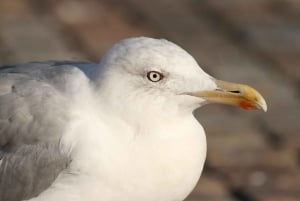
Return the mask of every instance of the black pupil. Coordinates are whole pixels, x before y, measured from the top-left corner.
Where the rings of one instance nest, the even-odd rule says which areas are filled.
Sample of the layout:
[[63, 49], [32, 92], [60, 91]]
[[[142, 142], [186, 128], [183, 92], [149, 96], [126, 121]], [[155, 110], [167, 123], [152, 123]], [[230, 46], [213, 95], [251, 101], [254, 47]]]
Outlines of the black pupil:
[[154, 73], [153, 76], [154, 79], [158, 77], [158, 75]]

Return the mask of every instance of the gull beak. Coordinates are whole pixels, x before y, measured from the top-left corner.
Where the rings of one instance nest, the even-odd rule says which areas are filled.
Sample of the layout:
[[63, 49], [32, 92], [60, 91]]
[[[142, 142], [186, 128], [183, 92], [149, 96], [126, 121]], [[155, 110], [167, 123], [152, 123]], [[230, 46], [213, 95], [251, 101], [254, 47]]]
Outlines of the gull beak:
[[214, 90], [195, 92], [188, 93], [186, 94], [202, 98], [210, 102], [220, 103], [237, 106], [247, 110], [254, 109], [262, 110], [266, 112], [267, 110], [267, 105], [264, 99], [260, 93], [251, 87], [246, 85], [227, 82], [219, 80], [214, 80], [217, 86], [218, 87]]

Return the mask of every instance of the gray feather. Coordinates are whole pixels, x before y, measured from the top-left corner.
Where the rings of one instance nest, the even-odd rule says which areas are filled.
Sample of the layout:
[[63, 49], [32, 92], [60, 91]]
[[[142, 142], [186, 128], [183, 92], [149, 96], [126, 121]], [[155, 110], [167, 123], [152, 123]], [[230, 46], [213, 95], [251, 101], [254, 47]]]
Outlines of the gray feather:
[[51, 182], [52, 183], [62, 170], [66, 168], [70, 161], [70, 160], [67, 156], [60, 153], [58, 145], [52, 144], [41, 144], [36, 145], [25, 145], [19, 148], [16, 152], [12, 153], [7, 153], [3, 154], [1, 161], [0, 170], [0, 200], [11, 201], [17, 201], [31, 198], [37, 195], [50, 186]]
[[91, 78], [95, 64], [84, 62], [53, 61], [49, 62], [38, 62], [22, 64], [14, 66], [6, 66], [0, 67], [0, 200], [11, 201], [18, 201], [31, 198], [36, 196], [49, 187], [58, 175], [62, 171], [67, 167], [71, 160], [71, 158], [60, 151], [59, 143], [66, 125], [69, 120], [68, 104], [68, 92], [77, 89], [70, 89], [69, 80], [76, 80], [76, 76], [87, 77]]

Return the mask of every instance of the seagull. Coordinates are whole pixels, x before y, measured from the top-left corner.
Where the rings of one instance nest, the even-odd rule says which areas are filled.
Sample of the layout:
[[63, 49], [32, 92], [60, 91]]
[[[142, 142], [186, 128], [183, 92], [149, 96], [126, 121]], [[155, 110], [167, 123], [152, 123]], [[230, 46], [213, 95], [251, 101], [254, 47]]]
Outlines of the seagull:
[[176, 44], [164, 39], [156, 39], [143, 37], [125, 39], [115, 44], [103, 57], [100, 63], [80, 61], [57, 61], [35, 62], [2, 66], [0, 70], [0, 200], [5, 201], [124, 201], [183, 201], [192, 190], [200, 177], [206, 156], [206, 139], [204, 129], [195, 118], [193, 114], [194, 110], [209, 103], [220, 103], [238, 106], [245, 109], [257, 109], [267, 111], [266, 101], [257, 91], [249, 86], [217, 80], [203, 71], [192, 56]]

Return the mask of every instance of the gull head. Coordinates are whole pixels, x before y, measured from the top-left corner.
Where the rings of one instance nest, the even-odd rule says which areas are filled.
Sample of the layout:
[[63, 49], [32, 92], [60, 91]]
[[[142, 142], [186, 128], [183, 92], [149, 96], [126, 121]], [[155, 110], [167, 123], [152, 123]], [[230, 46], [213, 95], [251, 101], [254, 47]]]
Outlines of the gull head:
[[179, 46], [167, 40], [141, 37], [122, 40], [113, 46], [104, 56], [100, 64], [101, 68], [98, 80], [102, 95], [113, 108], [124, 114], [135, 114], [136, 118], [143, 118], [145, 115], [150, 116], [159, 114], [159, 116], [190, 113], [197, 108], [208, 103], [222, 103], [241, 107], [245, 109], [258, 109], [267, 110], [266, 102], [262, 96], [254, 89], [249, 86], [222, 81], [216, 79], [204, 72], [192, 56]]

